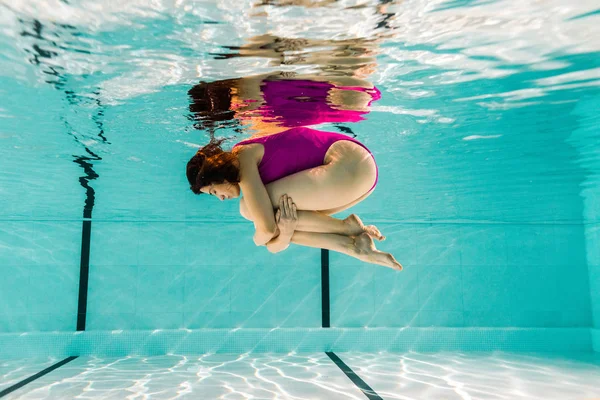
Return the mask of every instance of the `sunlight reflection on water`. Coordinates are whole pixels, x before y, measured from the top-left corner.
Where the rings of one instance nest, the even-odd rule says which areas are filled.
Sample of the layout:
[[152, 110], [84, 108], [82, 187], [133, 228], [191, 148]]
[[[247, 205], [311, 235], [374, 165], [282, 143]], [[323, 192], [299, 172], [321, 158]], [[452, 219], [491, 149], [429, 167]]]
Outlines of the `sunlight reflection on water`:
[[[304, 354], [246, 354], [242, 355], [210, 354], [195, 357], [189, 356], [126, 357], [117, 359], [81, 358], [61, 368], [51, 375], [35, 381], [9, 398], [34, 399], [95, 398], [129, 398], [175, 399], [182, 398], [230, 399], [239, 398], [274, 399], [364, 399], [363, 395], [324, 353]], [[518, 399], [541, 398], [547, 399], [592, 398], [599, 396], [600, 391], [594, 383], [600, 379], [600, 356], [591, 354], [549, 355], [499, 353], [490, 354], [464, 353], [377, 353], [339, 353], [340, 358], [384, 399]], [[5, 362], [1, 365], [3, 378], [8, 378], [21, 368], [22, 362]]]

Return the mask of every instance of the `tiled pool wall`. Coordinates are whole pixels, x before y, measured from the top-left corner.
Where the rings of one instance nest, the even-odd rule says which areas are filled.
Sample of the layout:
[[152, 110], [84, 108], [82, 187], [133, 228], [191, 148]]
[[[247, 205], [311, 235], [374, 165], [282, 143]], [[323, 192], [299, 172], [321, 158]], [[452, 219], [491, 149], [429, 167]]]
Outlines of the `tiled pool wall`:
[[[585, 234], [586, 252], [588, 267], [590, 291], [590, 300], [592, 312], [592, 325], [593, 327], [592, 334], [595, 351], [600, 351], [600, 223], [596, 222], [590, 222], [585, 225]], [[600, 191], [599, 186], [596, 186], [587, 191], [587, 195], [585, 199], [586, 208], [588, 215], [590, 221], [598, 221], [599, 210], [600, 206]]]
[[590, 299], [593, 312], [593, 328], [592, 335], [594, 350], [600, 353], [600, 224], [597, 223], [586, 226], [586, 242], [588, 246], [589, 273], [590, 289], [591, 294]]
[[581, 194], [583, 202], [583, 214], [585, 238], [586, 260], [588, 267], [590, 291], [590, 299], [592, 311], [592, 335], [594, 342], [594, 349], [600, 352], [600, 150], [598, 146], [600, 139], [600, 116], [596, 111], [600, 106], [600, 98], [589, 96], [579, 100], [574, 110], [580, 122], [579, 127], [574, 130], [568, 141], [578, 152], [579, 164], [587, 170], [586, 178], [582, 184]]
[[[382, 226], [389, 238], [382, 246], [396, 254], [407, 267], [401, 273], [362, 263], [346, 256], [330, 254], [331, 325], [339, 327], [470, 326], [557, 327], [590, 325], [589, 295], [581, 226], [512, 226], [443, 224], [425, 225], [390, 224]], [[319, 250], [294, 247], [274, 256], [251, 244], [252, 227], [247, 224], [185, 223], [107, 223], [94, 223], [92, 236], [88, 329], [224, 328], [321, 327], [321, 255]]]
[[[389, 237], [380, 247], [395, 254], [406, 267], [401, 273], [377, 266], [367, 265], [344, 255], [330, 254], [331, 326], [338, 327], [590, 327], [592, 323], [585, 240], [594, 242], [589, 233], [598, 231], [596, 226], [577, 224], [552, 224], [386, 223], [379, 226]], [[89, 287], [87, 301], [87, 330], [310, 327], [321, 327], [321, 254], [319, 250], [294, 247], [273, 256], [251, 243], [252, 228], [249, 224], [194, 221], [156, 222], [93, 221], [91, 230]], [[3, 221], [3, 246], [12, 250], [2, 252], [1, 325], [2, 332], [73, 331], [76, 325], [82, 234], [82, 221]], [[591, 264], [589, 272], [591, 277], [598, 267]], [[592, 300], [598, 300], [592, 289]]]
[[86, 355], [112, 357], [131, 356], [151, 356], [169, 354], [189, 355], [209, 353], [303, 353], [333, 351], [338, 352], [479, 352], [584, 353], [592, 351], [592, 340], [589, 328], [458, 328], [431, 327], [427, 328], [253, 328], [230, 329], [124, 330], [103, 331], [93, 330], [73, 332], [38, 332], [23, 334], [0, 334], [0, 358], [64, 357]]
[[[592, 312], [592, 328], [593, 326], [592, 336], [594, 340], [594, 347], [595, 351], [600, 351], [600, 223], [596, 222], [590, 222], [585, 225], [585, 232], [586, 254], [588, 266], [590, 293], [590, 300]], [[599, 221], [595, 216], [599, 214], [600, 190], [599, 185], [588, 191], [585, 200], [586, 208], [590, 221]]]

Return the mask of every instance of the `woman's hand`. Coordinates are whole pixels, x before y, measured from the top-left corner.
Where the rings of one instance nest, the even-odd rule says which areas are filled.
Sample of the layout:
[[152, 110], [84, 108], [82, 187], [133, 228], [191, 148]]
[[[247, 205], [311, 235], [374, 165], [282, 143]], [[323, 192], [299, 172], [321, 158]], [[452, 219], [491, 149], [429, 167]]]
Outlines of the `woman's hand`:
[[296, 228], [298, 224], [298, 219], [296, 206], [290, 197], [285, 194], [281, 196], [279, 203], [279, 208], [276, 213], [275, 218], [277, 225], [279, 230], [282, 235], [292, 235]]

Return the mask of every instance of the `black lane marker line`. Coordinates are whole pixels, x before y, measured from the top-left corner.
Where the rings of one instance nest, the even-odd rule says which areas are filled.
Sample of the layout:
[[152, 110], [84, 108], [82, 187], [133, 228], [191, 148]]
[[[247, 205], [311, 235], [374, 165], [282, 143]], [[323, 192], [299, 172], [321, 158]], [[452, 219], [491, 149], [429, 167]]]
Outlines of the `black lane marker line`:
[[321, 277], [322, 299], [322, 327], [329, 328], [330, 326], [330, 298], [329, 275], [329, 250], [325, 249], [321, 249]]
[[82, 228], [82, 242], [80, 268], [79, 287], [78, 301], [77, 322], [76, 331], [84, 331], [86, 327], [87, 299], [88, 294], [89, 278], [90, 243], [91, 231], [91, 220], [84, 220]]
[[370, 400], [384, 400], [374, 390], [355, 373], [353, 372], [351, 368], [344, 363], [335, 353], [331, 352], [325, 352], [329, 357], [346, 375]]
[[83, 212], [82, 233], [82, 240], [80, 264], [80, 270], [77, 317], [76, 328], [77, 331], [84, 331], [86, 327], [87, 304], [89, 280], [90, 248], [91, 239], [92, 217], [93, 208], [95, 203], [95, 190], [90, 186], [90, 182], [98, 178], [98, 176], [93, 169], [92, 161], [102, 160], [101, 158], [86, 148], [86, 152], [91, 156], [76, 156], [74, 162], [80, 166], [84, 171], [85, 175], [79, 177], [79, 183], [86, 191], [86, 195]]
[[35, 380], [43, 376], [64, 365], [77, 358], [77, 356], [71, 356], [41, 371], [36, 374], [29, 377], [1, 391], [0, 392], [0, 398], [5, 396]]
[[[92, 216], [95, 200], [95, 190], [89, 183], [100, 176], [94, 171], [93, 165], [93, 161], [99, 161], [103, 159], [86, 147], [85, 146], [86, 156], [75, 156], [73, 162], [79, 165], [83, 170], [85, 175], [79, 177], [79, 183], [85, 189], [86, 194], [83, 211], [82, 234], [82, 242], [80, 264], [80, 273], [78, 299], [78, 305], [76, 327], [76, 331], [84, 331], [86, 327], [87, 302], [89, 281], [90, 245], [91, 238]], [[101, 121], [95, 119], [100, 130], [99, 135], [104, 141], [102, 125]], [[68, 131], [74, 132], [69, 123], [65, 120], [65, 125]], [[104, 112], [100, 108], [96, 117], [101, 116]]]

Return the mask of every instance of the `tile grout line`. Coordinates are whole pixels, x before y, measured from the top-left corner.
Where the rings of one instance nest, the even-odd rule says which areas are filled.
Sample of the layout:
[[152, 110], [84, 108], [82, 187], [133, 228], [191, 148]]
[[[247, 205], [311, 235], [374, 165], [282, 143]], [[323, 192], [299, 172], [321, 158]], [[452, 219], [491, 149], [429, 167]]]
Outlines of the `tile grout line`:
[[[375, 224], [388, 225], [512, 225], [535, 226], [579, 226], [598, 225], [600, 222], [593, 221], [585, 222], [536, 221], [532, 222], [522, 221], [501, 221], [485, 220], [461, 221], [444, 220], [438, 221], [432, 220], [428, 221], [408, 220], [398, 220], [394, 221], [384, 220], [372, 220], [371, 222]], [[223, 223], [224, 219], [156, 219], [128, 218], [118, 219], [98, 217], [93, 221], [105, 223], [186, 223], [190, 222], [197, 223]], [[0, 218], [0, 222], [68, 222], [91, 221], [91, 218]], [[246, 221], [237, 219], [225, 220], [229, 224], [247, 224]]]
[[325, 352], [330, 359], [342, 370], [345, 374], [365, 395], [369, 400], [383, 400], [383, 398], [381, 397], [345, 363], [333, 352]]
[[1, 391], [0, 392], [0, 398], [1, 398], [19, 389], [37, 379], [72, 361], [78, 357], [76, 356], [71, 356], [66, 358], [39, 372]]

